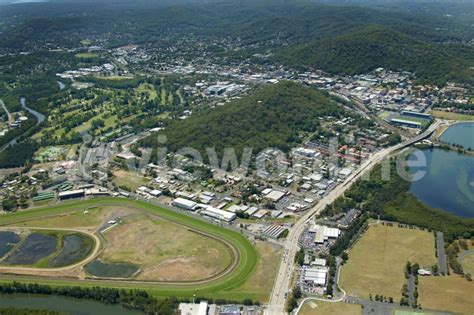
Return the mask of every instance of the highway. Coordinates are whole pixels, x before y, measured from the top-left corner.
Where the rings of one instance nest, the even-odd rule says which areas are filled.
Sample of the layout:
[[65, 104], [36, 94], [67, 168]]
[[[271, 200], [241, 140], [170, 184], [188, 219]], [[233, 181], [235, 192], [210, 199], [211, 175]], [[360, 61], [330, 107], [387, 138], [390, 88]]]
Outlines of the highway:
[[284, 244], [285, 254], [285, 258], [281, 263], [279, 269], [265, 314], [271, 315], [286, 314], [286, 295], [291, 289], [292, 285], [291, 281], [295, 266], [294, 261], [296, 253], [299, 249], [298, 242], [300, 236], [304, 230], [305, 224], [310, 218], [319, 213], [329, 204], [331, 204], [335, 199], [341, 195], [351, 186], [350, 183], [353, 183], [382, 160], [398, 150], [402, 149], [428, 137], [438, 128], [441, 122], [435, 121], [428, 129], [421, 134], [411, 139], [380, 151], [374, 154], [366, 161], [362, 164], [358, 171], [349, 176], [342, 184], [338, 186], [322, 199], [299, 220], [295, 224], [290, 231]]

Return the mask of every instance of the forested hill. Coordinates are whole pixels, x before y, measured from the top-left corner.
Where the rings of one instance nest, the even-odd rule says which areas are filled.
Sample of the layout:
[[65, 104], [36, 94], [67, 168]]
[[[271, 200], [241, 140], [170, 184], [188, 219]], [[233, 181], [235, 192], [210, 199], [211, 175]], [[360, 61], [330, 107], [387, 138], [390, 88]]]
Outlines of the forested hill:
[[278, 54], [276, 59], [282, 63], [297, 67], [312, 67], [336, 74], [357, 74], [369, 72], [379, 67], [383, 67], [393, 70], [402, 70], [414, 72], [421, 82], [430, 82], [442, 84], [449, 80], [455, 80], [474, 84], [474, 49], [466, 46], [448, 45], [428, 43], [382, 26], [369, 25], [364, 27], [358, 28], [343, 35], [313, 42], [309, 44], [292, 47]]
[[[298, 135], [303, 131], [315, 131], [319, 125], [319, 117], [331, 115], [337, 117], [344, 113], [344, 109], [323, 92], [293, 82], [281, 82], [277, 84], [266, 86], [243, 98], [229, 103], [221, 107], [198, 114], [194, 114], [186, 120], [176, 120], [159, 133], [167, 135], [167, 145], [169, 150], [174, 151], [184, 148], [190, 147], [204, 153], [207, 147], [215, 148], [219, 156], [225, 148], [234, 148], [239, 155], [245, 147], [253, 148], [254, 154], [268, 147], [274, 147], [286, 151], [298, 141]], [[155, 146], [157, 137], [153, 135], [142, 142], [144, 146]]]
[[[245, 60], [256, 54], [273, 55], [283, 64], [298, 67], [313, 67], [331, 72], [352, 74], [366, 72], [378, 67], [407, 70], [417, 73], [418, 78], [425, 82], [442, 84], [448, 80], [467, 82], [473, 77], [474, 49], [471, 43], [474, 36], [473, 20], [468, 17], [461, 18], [460, 8], [454, 11], [456, 17], [447, 17], [438, 10], [436, 16], [424, 10], [375, 9], [371, 6], [346, 6], [321, 4], [308, 0], [239, 0], [211, 1], [183, 0], [176, 4], [169, 0], [163, 1], [130, 0], [112, 1], [64, 1], [60, 1], [18, 5], [4, 5], [0, 11], [0, 55], [28, 51], [48, 50], [52, 48], [81, 49], [83, 39], [89, 39], [92, 45], [110, 48], [128, 44], [148, 45], [158, 47], [190, 35], [200, 38], [197, 43], [209, 43], [209, 53], [230, 59]], [[231, 38], [233, 42], [231, 46], [227, 44]]]

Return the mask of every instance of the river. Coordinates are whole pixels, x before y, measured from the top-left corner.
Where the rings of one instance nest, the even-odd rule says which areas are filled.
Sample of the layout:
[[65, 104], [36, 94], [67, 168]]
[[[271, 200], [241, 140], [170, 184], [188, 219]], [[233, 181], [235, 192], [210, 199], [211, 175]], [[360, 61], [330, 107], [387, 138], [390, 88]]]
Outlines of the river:
[[130, 310], [120, 305], [114, 305], [101, 303], [97, 301], [92, 300], [76, 299], [67, 297], [51, 295], [14, 294], [0, 294], [0, 307], [5, 308], [19, 308], [40, 309], [61, 312], [74, 315], [139, 315], [144, 313], [138, 311]]
[[20, 102], [23, 108], [25, 109], [37, 118], [37, 125], [38, 125], [44, 121], [46, 117], [42, 114], [26, 106], [26, 100], [23, 96], [20, 100]]
[[419, 170], [426, 170], [425, 176], [420, 180], [411, 183], [410, 191], [425, 203], [434, 208], [438, 208], [462, 217], [474, 218], [474, 157], [458, 153], [452, 150], [431, 149], [422, 150], [426, 157], [427, 164], [427, 168], [409, 167], [412, 172]]

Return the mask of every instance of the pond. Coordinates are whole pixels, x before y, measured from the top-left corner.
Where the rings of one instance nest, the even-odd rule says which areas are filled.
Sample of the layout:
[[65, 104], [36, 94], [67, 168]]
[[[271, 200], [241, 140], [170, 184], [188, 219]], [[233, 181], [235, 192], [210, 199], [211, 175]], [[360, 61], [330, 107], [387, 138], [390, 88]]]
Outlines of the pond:
[[1, 258], [10, 251], [12, 247], [20, 241], [20, 236], [14, 232], [10, 231], [0, 231], [0, 258]]
[[39, 233], [33, 233], [28, 235], [24, 241], [18, 245], [4, 261], [4, 263], [8, 264], [23, 265], [33, 265], [41, 259], [46, 257], [56, 252], [57, 248], [57, 238], [53, 236]]
[[66, 297], [50, 295], [15, 294], [0, 294], [0, 306], [6, 308], [22, 308], [39, 309], [60, 312], [75, 315], [95, 315], [138, 315], [143, 313], [138, 311], [130, 310], [120, 305], [105, 304], [93, 300], [77, 299]]
[[129, 263], [111, 263], [103, 262], [98, 259], [84, 266], [84, 270], [88, 273], [92, 275], [97, 277], [116, 278], [126, 278], [130, 277], [134, 274], [139, 270], [139, 266]]
[[77, 233], [73, 234], [67, 235], [63, 238], [63, 246], [61, 250], [57, 256], [52, 259], [48, 264], [49, 267], [58, 267], [70, 265], [74, 263], [82, 260], [89, 254], [93, 247], [93, 243], [91, 239], [85, 235]]
[[460, 145], [466, 149], [470, 148], [474, 150], [474, 122], [467, 122], [465, 123], [458, 123], [449, 127], [442, 135], [440, 138], [441, 141], [450, 144], [455, 144]]
[[[411, 183], [410, 191], [425, 203], [434, 208], [438, 208], [462, 217], [474, 218], [474, 158], [471, 156], [460, 154], [454, 151], [438, 149], [426, 150], [422, 150], [426, 157], [427, 162], [426, 173], [424, 177], [420, 180]], [[412, 172], [422, 170], [418, 167], [409, 167]]]

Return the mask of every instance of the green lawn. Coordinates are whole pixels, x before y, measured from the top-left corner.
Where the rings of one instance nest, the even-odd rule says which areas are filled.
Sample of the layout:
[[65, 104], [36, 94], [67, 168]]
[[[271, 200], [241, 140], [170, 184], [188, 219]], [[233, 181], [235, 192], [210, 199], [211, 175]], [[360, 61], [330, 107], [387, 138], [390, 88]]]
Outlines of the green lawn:
[[232, 272], [210, 283], [174, 285], [166, 284], [134, 284], [123, 282], [106, 281], [82, 280], [52, 279], [27, 276], [2, 275], [1, 282], [12, 281], [35, 282], [53, 285], [77, 285], [87, 287], [97, 285], [121, 288], [134, 288], [146, 290], [156, 296], [166, 296], [189, 297], [194, 295], [212, 298], [222, 298], [240, 300], [246, 298], [258, 299], [262, 292], [254, 292], [241, 289], [242, 286], [256, 270], [256, 266], [259, 260], [259, 255], [255, 247], [242, 235], [234, 231], [170, 210], [144, 202], [119, 198], [106, 197], [82, 201], [65, 202], [54, 206], [27, 210], [2, 216], [2, 225], [11, 224], [53, 215], [57, 215], [70, 211], [97, 206], [130, 206], [142, 209], [152, 214], [156, 214], [164, 218], [200, 231], [211, 234], [231, 243], [239, 253], [239, 264]]
[[438, 118], [452, 120], [456, 120], [467, 121], [474, 120], [474, 115], [471, 115], [461, 114], [449, 112], [437, 110], [431, 110], [430, 113], [433, 117]]
[[75, 55], [76, 58], [83, 59], [95, 58], [99, 57], [99, 55], [94, 53], [79, 53]]

